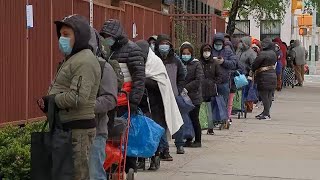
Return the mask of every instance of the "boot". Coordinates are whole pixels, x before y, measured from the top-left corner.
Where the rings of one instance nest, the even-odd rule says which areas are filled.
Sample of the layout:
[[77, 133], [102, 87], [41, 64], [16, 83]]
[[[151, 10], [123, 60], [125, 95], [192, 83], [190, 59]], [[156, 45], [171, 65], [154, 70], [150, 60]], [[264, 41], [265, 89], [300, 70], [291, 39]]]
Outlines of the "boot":
[[148, 170], [156, 171], [157, 170], [160, 168], [160, 157], [158, 156], [153, 156], [150, 160], [150, 168]]
[[173, 159], [169, 152], [169, 149], [165, 150], [165, 151], [161, 153], [160, 158], [162, 161], [173, 161]]

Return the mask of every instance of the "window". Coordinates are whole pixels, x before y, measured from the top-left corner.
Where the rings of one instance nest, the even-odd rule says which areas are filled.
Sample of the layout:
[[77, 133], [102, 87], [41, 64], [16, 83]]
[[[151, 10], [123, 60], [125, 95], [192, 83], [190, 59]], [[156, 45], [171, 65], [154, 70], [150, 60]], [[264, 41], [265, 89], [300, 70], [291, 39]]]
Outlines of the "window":
[[281, 21], [277, 20], [262, 20], [260, 23], [260, 39], [263, 40], [263, 39], [268, 37], [272, 39], [277, 38], [275, 37], [280, 37], [281, 31]]
[[250, 35], [250, 20], [237, 20], [236, 22], [236, 26], [235, 26], [236, 28], [234, 34], [234, 36], [238, 38], [242, 38], [242, 37]]

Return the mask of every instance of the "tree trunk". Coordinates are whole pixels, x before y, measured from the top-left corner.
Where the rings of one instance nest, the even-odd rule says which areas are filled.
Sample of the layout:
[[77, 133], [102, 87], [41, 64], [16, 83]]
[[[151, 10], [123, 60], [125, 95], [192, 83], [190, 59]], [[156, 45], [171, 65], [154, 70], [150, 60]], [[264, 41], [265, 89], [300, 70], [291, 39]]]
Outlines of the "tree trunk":
[[234, 0], [232, 4], [232, 7], [230, 11], [228, 24], [227, 27], [226, 33], [230, 35], [234, 35], [233, 34], [235, 30], [236, 22], [236, 18], [239, 11], [239, 10], [244, 3], [244, 0]]

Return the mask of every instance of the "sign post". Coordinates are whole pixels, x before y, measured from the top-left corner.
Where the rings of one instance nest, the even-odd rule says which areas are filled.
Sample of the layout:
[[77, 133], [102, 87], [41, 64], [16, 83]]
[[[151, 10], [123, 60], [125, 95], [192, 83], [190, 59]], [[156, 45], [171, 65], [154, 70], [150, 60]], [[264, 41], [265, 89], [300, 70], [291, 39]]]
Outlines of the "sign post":
[[90, 0], [89, 2], [90, 6], [90, 26], [93, 27], [93, 15], [94, 11], [93, 13], [94, 9], [93, 11], [94, 6], [93, 1], [94, 0]]

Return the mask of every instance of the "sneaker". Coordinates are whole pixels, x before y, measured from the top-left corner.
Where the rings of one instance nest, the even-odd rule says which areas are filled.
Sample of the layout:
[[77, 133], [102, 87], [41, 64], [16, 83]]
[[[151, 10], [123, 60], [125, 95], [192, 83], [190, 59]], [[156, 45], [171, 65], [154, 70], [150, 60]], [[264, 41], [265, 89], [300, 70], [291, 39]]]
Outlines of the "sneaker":
[[214, 135], [214, 133], [213, 129], [208, 129], [207, 132], [208, 135]]
[[173, 159], [169, 152], [170, 151], [166, 151], [162, 153], [161, 152], [160, 159], [163, 161], [173, 161]]
[[160, 167], [160, 157], [158, 156], [153, 156], [152, 158], [151, 156], [150, 162], [150, 166], [148, 170], [155, 171], [159, 169]]
[[179, 146], [178, 148], [177, 146], [177, 154], [185, 154], [185, 152], [183, 146]]
[[260, 116], [259, 120], [271, 120], [270, 114], [269, 116], [265, 116], [263, 115], [261, 116]]
[[261, 119], [260, 118], [262, 115], [262, 113], [254, 117], [257, 119]]
[[193, 142], [191, 147], [194, 148], [198, 148], [202, 147], [202, 146], [201, 142]]

